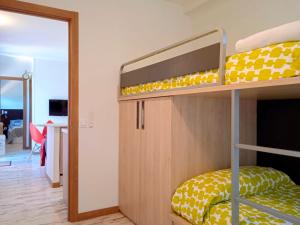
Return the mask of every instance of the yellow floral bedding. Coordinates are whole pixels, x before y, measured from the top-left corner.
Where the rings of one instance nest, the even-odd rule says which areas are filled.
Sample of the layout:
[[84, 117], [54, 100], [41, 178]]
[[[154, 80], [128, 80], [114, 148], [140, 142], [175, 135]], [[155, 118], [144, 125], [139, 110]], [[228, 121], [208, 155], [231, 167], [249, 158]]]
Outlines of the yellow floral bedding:
[[[224, 225], [231, 224], [231, 171], [227, 169], [204, 174], [187, 181], [180, 186], [176, 191], [172, 199], [172, 208], [178, 215], [184, 218], [193, 224], [198, 225], [202, 224], [207, 225], [215, 225], [220, 224]], [[286, 174], [271, 168], [255, 167], [242, 167], [240, 170], [240, 195], [248, 199], [300, 218], [300, 186], [295, 185]], [[240, 204], [240, 224], [258, 224], [262, 225], [267, 224], [291, 224], [245, 205]]]
[[[300, 41], [295, 42], [287, 42], [273, 45], [247, 52], [237, 54], [230, 56], [226, 59], [225, 84], [232, 84], [265, 80], [271, 80], [292, 77], [300, 75]], [[125, 96], [152, 92], [156, 91], [167, 90], [178, 88], [197, 86], [205, 84], [210, 84], [217, 83], [219, 78], [218, 69], [198, 73], [175, 77], [168, 79], [138, 85], [129, 87], [125, 87], [121, 89], [121, 93]]]

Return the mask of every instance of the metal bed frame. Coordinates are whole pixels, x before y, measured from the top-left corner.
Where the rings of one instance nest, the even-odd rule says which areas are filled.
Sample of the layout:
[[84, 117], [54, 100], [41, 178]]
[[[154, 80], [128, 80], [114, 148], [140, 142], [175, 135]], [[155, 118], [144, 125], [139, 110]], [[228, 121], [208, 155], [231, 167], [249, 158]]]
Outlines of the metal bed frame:
[[121, 77], [123, 73], [125, 67], [136, 63], [146, 59], [170, 50], [175, 48], [186, 44], [204, 37], [208, 36], [212, 34], [217, 33], [219, 34], [220, 51], [219, 64], [219, 82], [216, 84], [223, 84], [223, 79], [225, 75], [226, 52], [227, 40], [227, 36], [225, 32], [222, 28], [216, 28], [203, 33], [198, 34], [184, 40], [175, 43], [168, 46], [149, 53], [147, 54], [122, 64], [120, 68], [119, 77], [119, 97], [121, 94]]
[[242, 204], [250, 206], [256, 209], [274, 216], [294, 224], [300, 224], [300, 218], [280, 212], [280, 211], [265, 206], [243, 198], [239, 196], [239, 156], [240, 150], [246, 150], [258, 152], [262, 152], [275, 154], [295, 157], [300, 158], [300, 152], [289, 150], [273, 148], [264, 147], [252, 145], [240, 144], [239, 141], [239, 133], [240, 111], [240, 90], [232, 90], [231, 95], [231, 102], [232, 106], [231, 113], [231, 124], [231, 157], [232, 179], [232, 225], [239, 225], [239, 204]]

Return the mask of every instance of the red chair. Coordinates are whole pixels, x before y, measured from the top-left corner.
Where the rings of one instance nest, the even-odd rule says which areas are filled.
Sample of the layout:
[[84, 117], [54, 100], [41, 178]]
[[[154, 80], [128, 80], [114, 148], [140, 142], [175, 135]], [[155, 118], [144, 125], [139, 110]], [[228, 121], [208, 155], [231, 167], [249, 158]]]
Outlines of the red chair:
[[[46, 138], [47, 132], [47, 125], [45, 125], [42, 131], [42, 135]], [[48, 124], [52, 124], [55, 123], [51, 120], [49, 120], [45, 123]]]
[[[30, 134], [32, 139], [35, 143], [32, 149], [30, 154], [29, 159], [31, 158], [33, 153], [39, 153], [40, 151], [40, 154], [45, 154], [44, 150], [45, 146], [45, 138], [36, 126], [31, 123], [30, 124]], [[44, 162], [42, 163], [41, 161], [41, 165], [43, 164], [44, 166]], [[41, 158], [42, 160], [42, 155]]]

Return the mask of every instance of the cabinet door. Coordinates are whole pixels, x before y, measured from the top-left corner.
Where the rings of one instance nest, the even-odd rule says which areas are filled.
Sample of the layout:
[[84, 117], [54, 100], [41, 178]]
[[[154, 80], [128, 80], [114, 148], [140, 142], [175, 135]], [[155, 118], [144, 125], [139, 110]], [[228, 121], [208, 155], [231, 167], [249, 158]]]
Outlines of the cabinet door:
[[138, 225], [170, 225], [169, 215], [171, 211], [170, 175], [171, 125], [171, 113], [172, 105], [171, 98], [158, 98], [156, 99], [150, 99], [144, 100], [144, 110], [142, 109], [141, 113], [143, 117], [141, 122], [144, 127], [141, 131], [141, 135], [140, 168], [140, 221]]
[[119, 205], [121, 212], [134, 222], [138, 224], [139, 208], [139, 163], [140, 141], [140, 135], [141, 133], [138, 126], [139, 120], [139, 106], [140, 102], [134, 101], [124, 101], [119, 104], [120, 121], [119, 122], [120, 126], [119, 149]]

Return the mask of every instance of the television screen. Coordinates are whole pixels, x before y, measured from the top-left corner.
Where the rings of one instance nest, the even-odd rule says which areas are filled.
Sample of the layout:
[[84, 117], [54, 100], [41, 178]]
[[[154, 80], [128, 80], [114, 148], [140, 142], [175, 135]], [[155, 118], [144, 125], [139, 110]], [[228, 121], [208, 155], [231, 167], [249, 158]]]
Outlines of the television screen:
[[68, 100], [64, 100], [50, 99], [49, 102], [49, 116], [68, 116]]

